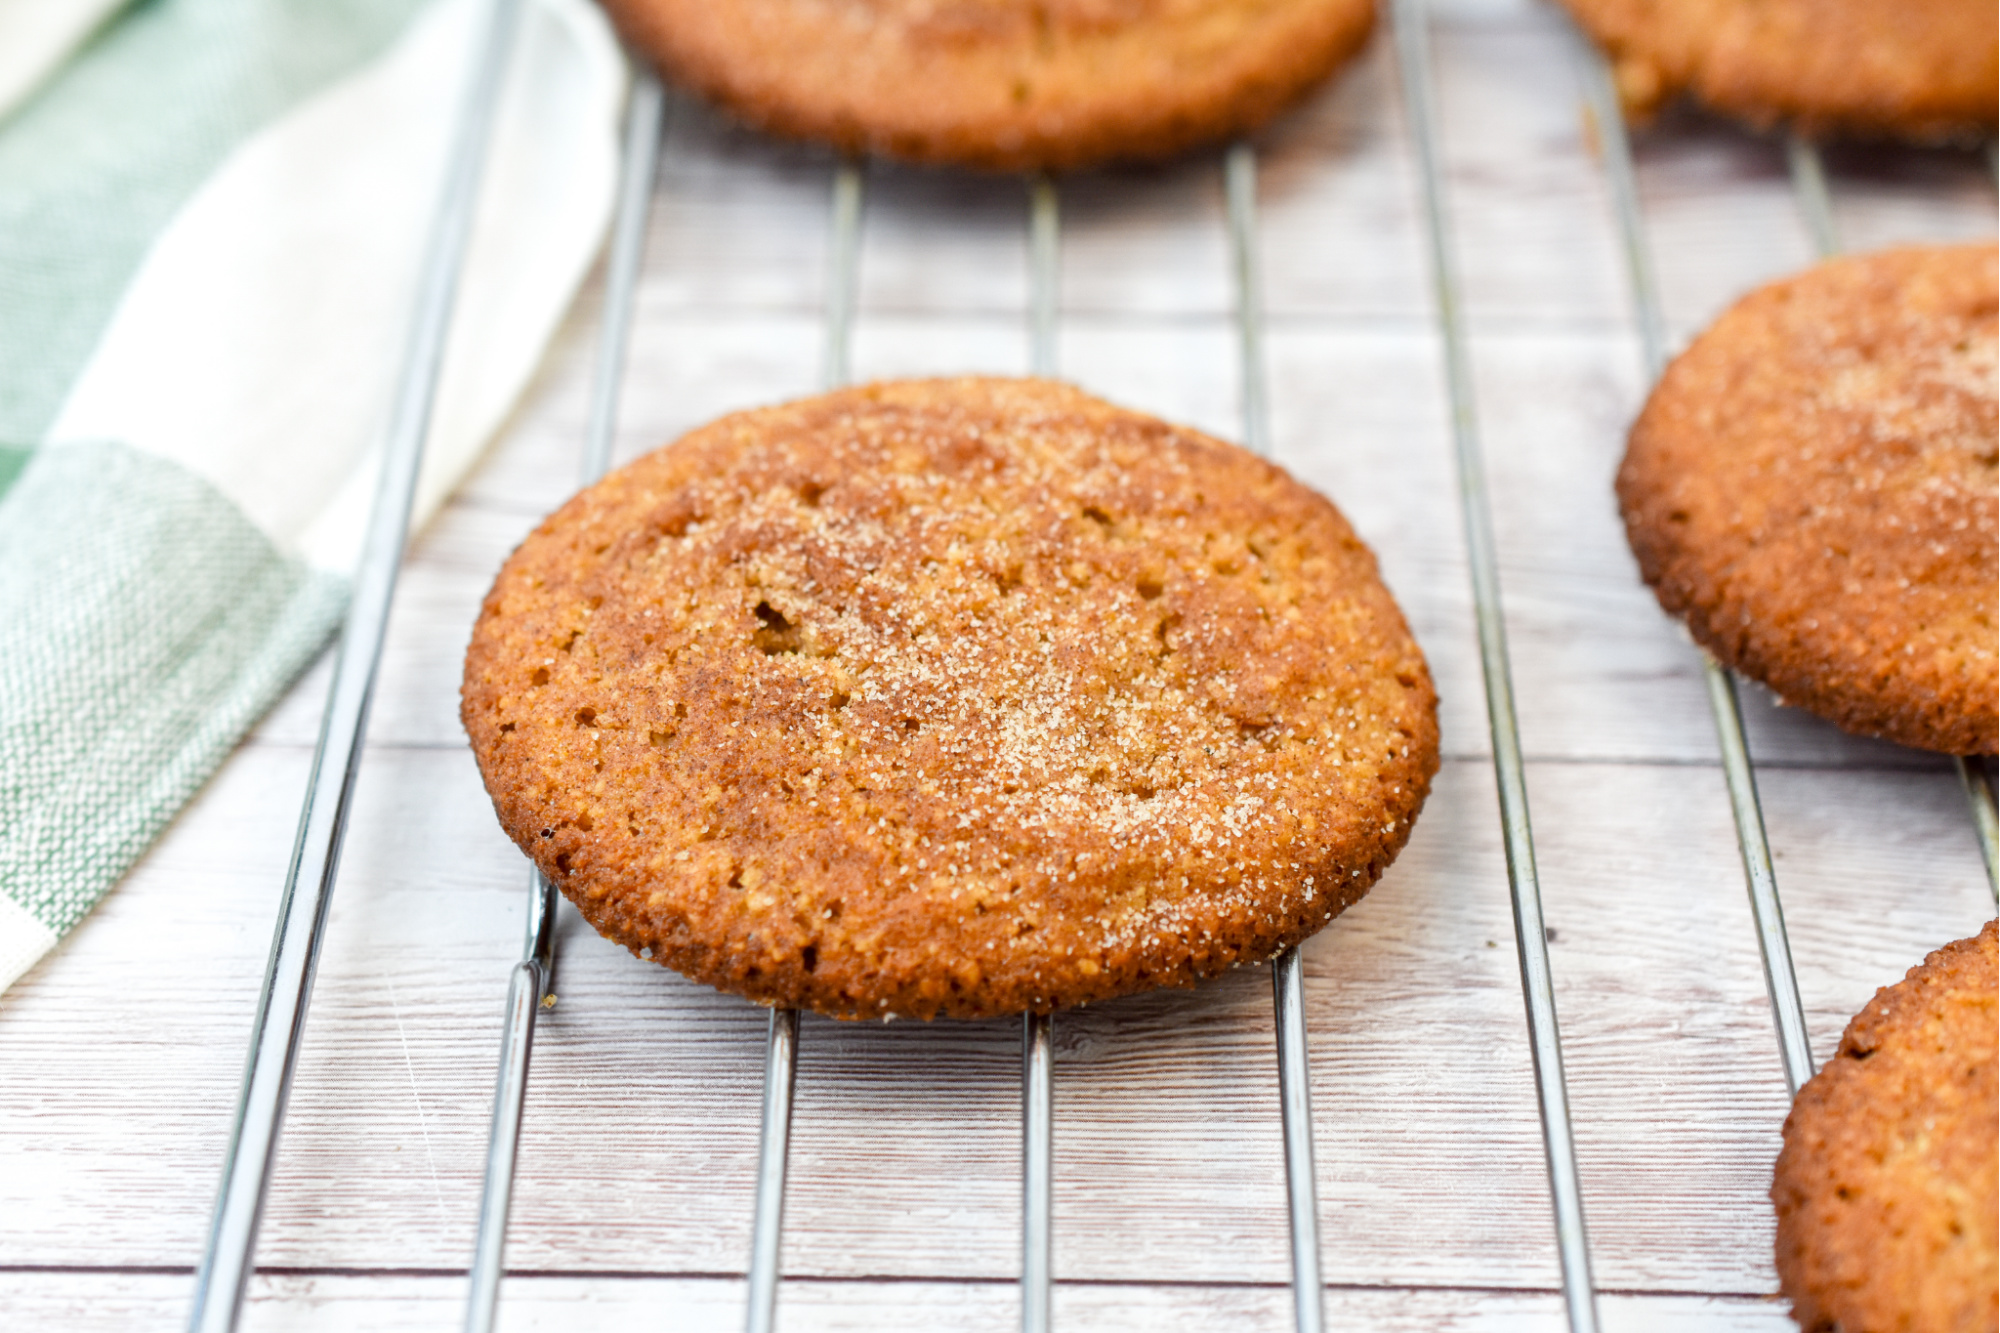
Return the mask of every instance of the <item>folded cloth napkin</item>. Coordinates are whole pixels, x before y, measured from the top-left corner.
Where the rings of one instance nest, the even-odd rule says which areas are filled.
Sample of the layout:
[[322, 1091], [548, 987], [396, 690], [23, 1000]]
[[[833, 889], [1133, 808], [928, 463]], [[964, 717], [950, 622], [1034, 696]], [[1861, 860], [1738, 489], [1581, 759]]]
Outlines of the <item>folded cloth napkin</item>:
[[[0, 123], [0, 990], [11, 984], [87, 913], [325, 642], [340, 617], [365, 521], [428, 235], [487, 0], [156, 0], [109, 17], [106, 0], [79, 0], [67, 24], [49, 22], [50, 0], [0, 0]], [[434, 510], [511, 408], [594, 257], [611, 211], [625, 63], [600, 13], [585, 0], [529, 0], [503, 98], [419, 487], [417, 521]], [[61, 59], [64, 41], [81, 44], [51, 73], [18, 54], [33, 43], [44, 65]]]

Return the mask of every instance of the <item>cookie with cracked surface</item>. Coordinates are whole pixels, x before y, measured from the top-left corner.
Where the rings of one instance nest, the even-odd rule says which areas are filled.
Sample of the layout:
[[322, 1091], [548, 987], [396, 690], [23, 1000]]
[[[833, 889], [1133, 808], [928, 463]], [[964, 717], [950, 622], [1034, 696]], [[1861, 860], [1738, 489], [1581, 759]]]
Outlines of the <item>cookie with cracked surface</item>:
[[1937, 949], [1895, 986], [1883, 988], [1848, 1026], [1834, 1058], [1802, 1089], [1787, 1119], [1771, 1192], [1777, 1212], [1776, 1254], [1782, 1289], [1805, 1333], [1993, 1333], [2000, 1315], [2000, 1096], [1995, 924], [1989, 923], [1978, 935]]
[[1754, 292], [1726, 313], [1669, 366], [1632, 430], [1616, 486], [1631, 546], [1662, 604], [1716, 657], [1847, 730], [1947, 753], [1995, 753], [1997, 738], [1995, 628], [1996, 580], [1996, 262], [1991, 245], [1896, 250], [1830, 262]]
[[1808, 134], [1835, 133], [1928, 141], [1989, 135], [1995, 124], [2000, 75], [1996, 73], [1996, 10], [1987, 0], [1561, 0], [1610, 58], [1622, 102], [1635, 114], [1645, 114], [1681, 92], [1763, 129], [1783, 121]]
[[1115, 159], [1153, 159], [1254, 129], [1303, 96], [1362, 48], [1374, 22], [1369, 0], [797, 0], [605, 0], [625, 36], [675, 77], [768, 131], [830, 143], [844, 151], [1001, 170], [1072, 169]]
[[967, 379], [876, 384], [726, 417], [618, 471], [561, 507], [507, 561], [481, 610], [466, 661], [461, 714], [502, 825], [603, 935], [690, 976], [759, 1001], [849, 1017], [976, 1017], [1059, 1007], [1199, 979], [1296, 944], [1366, 893], [1406, 840], [1438, 762], [1435, 699], [1425, 663], [1368, 551], [1329, 502], [1245, 450], [1047, 381]]

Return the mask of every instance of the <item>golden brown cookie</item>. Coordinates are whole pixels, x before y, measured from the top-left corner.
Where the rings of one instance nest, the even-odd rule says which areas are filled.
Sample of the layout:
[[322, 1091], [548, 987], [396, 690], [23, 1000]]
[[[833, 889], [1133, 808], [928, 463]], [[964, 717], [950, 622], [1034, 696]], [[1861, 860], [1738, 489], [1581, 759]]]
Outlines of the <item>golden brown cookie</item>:
[[1716, 657], [1847, 730], [1943, 752], [1993, 754], [2000, 736], [1995, 649], [1996, 527], [1996, 263], [1991, 245], [1899, 250], [1834, 261], [1766, 287], [1737, 303], [1670, 365], [1632, 430], [1616, 487], [1632, 548], [1662, 603]]
[[1801, 1089], [1786, 1123], [1771, 1190], [1777, 1213], [1776, 1258], [1782, 1289], [1805, 1333], [1994, 1333], [2000, 1309], [2000, 1088], [1995, 924], [1936, 951], [1895, 986], [1883, 988], [1848, 1026], [1835, 1058]]
[[762, 1001], [846, 1016], [981, 1016], [1058, 1007], [1206, 977], [1296, 944], [1366, 892], [1406, 840], [1438, 762], [1434, 696], [1423, 658], [1362, 544], [1330, 503], [1244, 450], [1045, 381], [966, 379], [877, 384], [726, 417], [626, 467], [569, 501], [514, 552], [485, 601], [467, 657], [461, 714], [503, 826], [604, 935], [690, 976]]
[[1996, 73], [1996, 9], [1991, 0], [1562, 0], [1584, 28], [1611, 55], [1621, 96], [1630, 110], [1641, 114], [1685, 90], [1712, 106], [1763, 128], [1783, 120], [1808, 133], [1832, 132], [1929, 140], [1989, 134], [1995, 124], [2000, 78]]
[[1255, 128], [1297, 100], [1361, 48], [1373, 24], [1371, 0], [827, 0], [604, 0], [625, 36], [671, 74], [766, 130], [830, 143], [845, 151], [1006, 170], [1076, 168], [1112, 159], [1157, 158]]

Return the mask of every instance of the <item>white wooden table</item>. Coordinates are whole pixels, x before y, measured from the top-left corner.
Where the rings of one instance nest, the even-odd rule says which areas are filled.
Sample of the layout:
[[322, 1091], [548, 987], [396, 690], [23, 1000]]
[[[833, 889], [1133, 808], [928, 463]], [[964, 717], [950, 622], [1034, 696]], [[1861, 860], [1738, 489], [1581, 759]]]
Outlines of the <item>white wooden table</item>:
[[[1562, 21], [1526, 0], [1462, 0], [1436, 15], [1438, 80], [1592, 1253], [1607, 1327], [1782, 1330], [1765, 1193], [1787, 1099], [1696, 655], [1639, 582], [1615, 517], [1609, 482], [1644, 384], [1616, 231]], [[1374, 547], [1430, 658], [1443, 700], [1445, 763], [1411, 845], [1374, 894], [1305, 947], [1328, 1320], [1333, 1328], [1559, 1329], [1557, 1269], [1449, 453], [1441, 362], [1413, 165], [1386, 39], [1354, 71], [1262, 138], [1261, 231], [1278, 456], [1336, 500]], [[495, 825], [455, 717], [459, 658], [478, 599], [505, 553], [574, 484], [600, 300], [588, 289], [500, 442], [409, 555], [245, 1325], [252, 1329], [455, 1328], [473, 1232], [503, 997], [526, 903], [524, 863]], [[0, 1000], [0, 1323], [10, 1330], [173, 1329], [185, 1318], [326, 683], [324, 663], [297, 686], [90, 921]], [[741, 1325], [766, 1015], [608, 946], [564, 909], [554, 1008], [538, 1035], [502, 1300], [506, 1329], [735, 1329]], [[1261, 968], [1204, 987], [1098, 1006], [1056, 1021], [1056, 1319], [1063, 1329], [1287, 1329], [1289, 1272], [1269, 988]], [[1018, 1316], [1019, 1024], [847, 1025], [805, 1021], [779, 1316], [785, 1330], [1012, 1329]], [[831, 160], [673, 107], [618, 441], [623, 458], [728, 410], [814, 389]], [[1878, 985], [1994, 914], [1963, 796], [1948, 761], [1846, 736], [1745, 692], [1797, 966], [1819, 1056]], [[1239, 401], [1218, 157], [1063, 182], [1062, 369], [1113, 399], [1234, 437]], [[860, 376], [1026, 369], [1026, 194], [1019, 181], [871, 167], [854, 360]], [[1641, 188], [1677, 341], [1739, 293], [1810, 258], [1777, 144], [1686, 115], [1639, 136]], [[1995, 189], [1982, 154], [1876, 149], [1832, 156], [1838, 215], [1851, 247], [1992, 233]]]

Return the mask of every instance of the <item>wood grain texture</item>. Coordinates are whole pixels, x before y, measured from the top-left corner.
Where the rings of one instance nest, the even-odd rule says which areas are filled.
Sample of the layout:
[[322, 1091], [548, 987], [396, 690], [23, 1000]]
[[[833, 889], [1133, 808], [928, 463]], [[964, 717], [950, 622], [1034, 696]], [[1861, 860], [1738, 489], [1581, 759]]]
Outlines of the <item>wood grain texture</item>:
[[[1608, 486], [1644, 384], [1616, 237], [1560, 18], [1527, 2], [1467, 0], [1438, 9], [1438, 79], [1580, 1165], [1607, 1328], [1780, 1330], [1765, 1193], [1786, 1097], [1696, 655], [1635, 577]], [[1356, 69], [1262, 141], [1262, 228], [1275, 434], [1281, 461], [1333, 496], [1378, 552], [1438, 677], [1448, 759], [1408, 851], [1373, 894], [1305, 949], [1328, 1315], [1336, 1327], [1557, 1330], [1556, 1267], [1413, 168], [1388, 47], [1379, 42]], [[455, 718], [460, 656], [479, 596], [513, 543], [574, 487], [602, 293], [586, 290], [505, 434], [450, 507], [412, 544], [391, 628], [354, 818], [261, 1246], [248, 1329], [453, 1326], [470, 1249], [503, 997], [526, 906], [525, 866], [494, 824]], [[124, 883], [65, 945], [0, 999], [0, 1323], [9, 1329], [177, 1328], [206, 1223], [326, 682], [322, 663], [280, 704]], [[738, 1328], [754, 1175], [765, 1014], [626, 956], [564, 913], [555, 1006], [538, 1034], [503, 1296], [506, 1329]], [[1063, 1328], [1288, 1328], [1286, 1235], [1268, 975], [1248, 967], [1198, 991], [1133, 998], [1060, 1017], [1056, 1031], [1056, 1318]], [[1019, 1046], [1015, 1023], [861, 1026], [805, 1021], [780, 1314], [786, 1329], [1014, 1328], [1019, 1214]], [[624, 458], [729, 409], [811, 392], [817, 382], [830, 162], [674, 105], [616, 444]], [[1942, 761], [1845, 736], [1746, 690], [1753, 747], [1816, 1051], [1877, 988], [1993, 913], [1961, 794]], [[1239, 393], [1217, 160], [1063, 182], [1062, 365], [1094, 392], [1234, 437]], [[860, 375], [1026, 370], [1025, 192], [1019, 182], [871, 167], [855, 360]], [[1675, 336], [1683, 339], [1746, 288], [1807, 259], [1778, 146], [1687, 116], [1640, 138], [1641, 183]], [[1993, 184], [1976, 155], [1859, 150], [1832, 157], [1841, 220], [1855, 244], [1992, 233]]]

